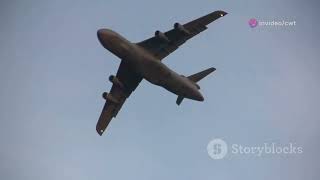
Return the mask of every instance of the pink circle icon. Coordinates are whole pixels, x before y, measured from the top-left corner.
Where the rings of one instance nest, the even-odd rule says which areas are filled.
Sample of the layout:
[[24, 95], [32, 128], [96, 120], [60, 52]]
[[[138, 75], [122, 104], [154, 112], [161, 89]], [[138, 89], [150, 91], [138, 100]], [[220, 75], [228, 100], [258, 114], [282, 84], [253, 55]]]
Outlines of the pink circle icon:
[[255, 18], [251, 18], [248, 22], [249, 26], [252, 28], [256, 27], [258, 24], [258, 22]]

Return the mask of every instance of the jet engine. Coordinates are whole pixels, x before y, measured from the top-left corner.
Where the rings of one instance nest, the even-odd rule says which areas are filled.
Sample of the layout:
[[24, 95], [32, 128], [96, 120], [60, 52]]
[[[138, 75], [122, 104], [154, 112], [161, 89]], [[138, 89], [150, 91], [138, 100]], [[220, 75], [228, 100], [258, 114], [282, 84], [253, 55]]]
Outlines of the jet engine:
[[124, 86], [122, 82], [115, 76], [114, 75], [110, 75], [109, 77], [109, 81], [115, 85], [121, 88], [124, 88]]
[[184, 26], [178, 23], [175, 23], [174, 25], [174, 29], [175, 29], [187, 35], [190, 35], [190, 33], [186, 28], [185, 30]]
[[169, 41], [170, 43], [170, 41], [167, 36], [163, 33], [161, 31], [157, 30], [155, 33], [155, 37], [156, 37], [161, 40], [168, 43]]
[[105, 100], [110, 101], [117, 104], [120, 102], [114, 97], [110, 94], [106, 92], [105, 91], [102, 95], [102, 96]]

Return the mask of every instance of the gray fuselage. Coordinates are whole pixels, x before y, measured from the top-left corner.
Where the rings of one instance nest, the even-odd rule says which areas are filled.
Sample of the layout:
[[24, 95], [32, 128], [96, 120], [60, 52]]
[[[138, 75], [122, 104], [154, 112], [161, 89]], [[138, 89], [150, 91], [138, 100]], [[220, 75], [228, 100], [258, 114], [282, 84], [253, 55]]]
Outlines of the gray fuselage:
[[98, 36], [99, 40], [104, 47], [118, 57], [124, 61], [127, 61], [131, 66], [134, 71], [140, 75], [145, 79], [151, 83], [160, 86], [177, 95], [185, 97], [194, 100], [203, 101], [204, 99], [198, 89], [197, 85], [193, 82], [187, 78], [178, 74], [165, 65], [160, 60], [156, 58], [150, 53], [143, 48], [127, 40], [114, 31], [107, 29], [102, 29], [98, 31]]

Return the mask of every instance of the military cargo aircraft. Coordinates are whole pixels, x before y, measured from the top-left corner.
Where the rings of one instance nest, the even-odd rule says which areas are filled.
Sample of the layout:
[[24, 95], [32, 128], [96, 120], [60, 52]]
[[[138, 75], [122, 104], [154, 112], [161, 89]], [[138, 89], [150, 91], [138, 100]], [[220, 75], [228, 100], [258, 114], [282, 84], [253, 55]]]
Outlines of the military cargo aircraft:
[[207, 25], [217, 19], [226, 15], [227, 13], [223, 11], [216, 11], [185, 24], [175, 23], [173, 29], [166, 32], [156, 31], [153, 37], [137, 43], [132, 43], [117, 33], [109, 29], [100, 29], [97, 33], [98, 38], [102, 46], [121, 59], [121, 62], [116, 75], [112, 75], [108, 78], [113, 84], [109, 93], [104, 92], [102, 96], [106, 101], [96, 127], [97, 134], [102, 135], [113, 117], [116, 117], [124, 102], [137, 87], [142, 80], [145, 79], [151, 83], [160, 86], [177, 95], [176, 102], [179, 106], [183, 99], [186, 98], [198, 101], [203, 101], [204, 99], [199, 90], [200, 86], [196, 83], [216, 69], [214, 68], [209, 68], [205, 70], [187, 77], [179, 74], [172, 70], [160, 61], [174, 51], [188, 40], [201, 32], [207, 29]]

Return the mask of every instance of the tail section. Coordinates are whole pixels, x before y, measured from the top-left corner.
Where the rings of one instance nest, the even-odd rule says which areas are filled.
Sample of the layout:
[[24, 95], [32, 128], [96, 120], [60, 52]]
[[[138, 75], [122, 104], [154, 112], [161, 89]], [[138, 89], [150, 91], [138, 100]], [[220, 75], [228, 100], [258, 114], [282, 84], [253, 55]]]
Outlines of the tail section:
[[[199, 90], [200, 88], [200, 86], [196, 83], [211, 73], [216, 70], [216, 69], [212, 67], [210, 68], [209, 68], [205, 70], [192, 75], [187, 77], [187, 78], [195, 83]], [[176, 99], [176, 104], [179, 105], [180, 105], [184, 98], [183, 96], [178, 96], [177, 101]]]
[[190, 76], [188, 76], [188, 79], [194, 82], [198, 82], [199, 81], [208, 75], [212, 72], [216, 70], [216, 69], [212, 67], [213, 68], [209, 68], [205, 70], [198, 73], [194, 74]]

